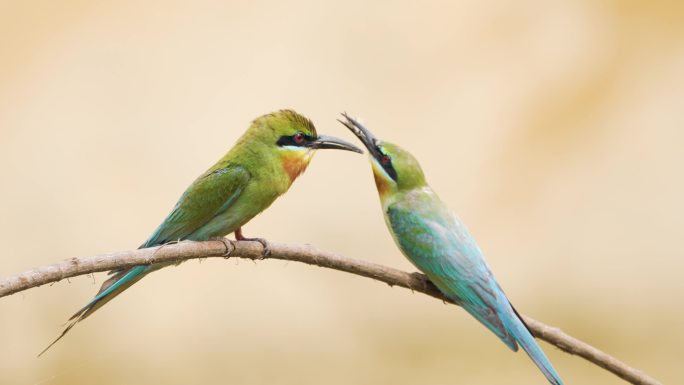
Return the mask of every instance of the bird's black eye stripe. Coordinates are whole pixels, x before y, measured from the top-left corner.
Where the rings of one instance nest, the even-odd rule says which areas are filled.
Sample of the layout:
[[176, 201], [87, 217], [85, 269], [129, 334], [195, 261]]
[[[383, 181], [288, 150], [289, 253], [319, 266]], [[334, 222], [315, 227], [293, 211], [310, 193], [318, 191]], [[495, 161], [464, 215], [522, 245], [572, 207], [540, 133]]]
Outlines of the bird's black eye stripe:
[[[301, 147], [306, 145], [314, 140], [313, 136], [299, 132], [295, 134], [290, 136], [282, 136], [277, 140], [277, 145], [282, 147], [285, 146], [297, 146]], [[303, 141], [302, 139], [303, 136]]]
[[388, 155], [383, 153], [377, 146], [376, 149], [377, 153], [376, 158], [387, 174], [396, 182], [398, 177], [397, 173], [393, 166], [392, 162], [392, 158]]

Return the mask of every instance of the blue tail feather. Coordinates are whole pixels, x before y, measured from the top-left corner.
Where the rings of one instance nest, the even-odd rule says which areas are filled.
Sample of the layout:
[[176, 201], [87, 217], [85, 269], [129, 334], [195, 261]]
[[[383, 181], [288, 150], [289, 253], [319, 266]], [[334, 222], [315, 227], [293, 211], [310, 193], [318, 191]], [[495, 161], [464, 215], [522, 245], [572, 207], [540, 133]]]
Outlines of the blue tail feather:
[[555, 385], [563, 385], [562, 381], [545, 354], [535, 340], [529, 329], [519, 316], [511, 305], [509, 310], [500, 315], [506, 328], [534, 362], [547, 378], [549, 382]]
[[[95, 306], [100, 305], [96, 307], [98, 308], [103, 305], [114, 297], [116, 295], [106, 298], [116, 291], [120, 292], [129, 287], [134, 283], [141, 279], [149, 269], [149, 266], [135, 266], [131, 268], [120, 272], [110, 279], [113, 279], [113, 283], [108, 286], [106, 281], [100, 291], [93, 299], [93, 300], [77, 313], [84, 312], [91, 314], [96, 310]], [[100, 302], [106, 299], [103, 304]]]
[[152, 270], [149, 266], [135, 266], [127, 270], [115, 271], [113, 276], [104, 282], [98, 294], [86, 305], [70, 317], [64, 330], [57, 338], [42, 351], [37, 355], [39, 356], [44, 353], [57, 342], [66, 335], [73, 326], [93, 313], [98, 309], [129, 287], [141, 279]]

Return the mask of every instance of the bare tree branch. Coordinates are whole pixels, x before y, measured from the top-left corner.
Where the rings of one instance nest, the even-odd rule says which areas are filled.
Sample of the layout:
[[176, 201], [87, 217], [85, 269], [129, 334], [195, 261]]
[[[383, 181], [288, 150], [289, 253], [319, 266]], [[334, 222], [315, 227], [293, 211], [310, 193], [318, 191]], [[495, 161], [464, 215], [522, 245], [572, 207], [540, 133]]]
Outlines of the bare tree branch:
[[[82, 258], [72, 258], [55, 264], [44, 266], [5, 278], [0, 280], [0, 298], [25, 290], [71, 277], [120, 268], [162, 262], [181, 262], [185, 260], [212, 257], [235, 257], [256, 260], [266, 258], [293, 261], [334, 269], [374, 279], [386, 283], [391, 286], [400, 286], [449, 302], [422, 273], [409, 273], [370, 262], [351, 258], [334, 253], [319, 250], [309, 245], [291, 245], [270, 243], [271, 254], [264, 258], [261, 244], [257, 242], [234, 242], [226, 241], [191, 242], [189, 241], [152, 248], [118, 252]], [[557, 328], [546, 325], [527, 316], [522, 317], [537, 337], [568, 353], [579, 356], [615, 374], [630, 383], [648, 385], [662, 385], [657, 380], [584, 342], [566, 334]]]

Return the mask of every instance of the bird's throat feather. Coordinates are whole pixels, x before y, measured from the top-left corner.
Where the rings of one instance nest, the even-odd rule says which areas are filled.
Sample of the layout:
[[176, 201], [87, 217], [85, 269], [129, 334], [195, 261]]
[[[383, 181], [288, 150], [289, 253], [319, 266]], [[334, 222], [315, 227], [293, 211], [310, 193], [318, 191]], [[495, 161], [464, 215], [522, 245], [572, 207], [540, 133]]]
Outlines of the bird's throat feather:
[[376, 162], [372, 161], [371, 163], [372, 167], [373, 175], [377, 190], [381, 199], [385, 198], [389, 192], [390, 188], [390, 181], [386, 178], [388, 178], [387, 174], [378, 166]]
[[301, 173], [305, 171], [313, 155], [313, 151], [287, 151], [282, 154], [281, 159], [282, 165], [284, 170], [288, 176], [292, 183]]

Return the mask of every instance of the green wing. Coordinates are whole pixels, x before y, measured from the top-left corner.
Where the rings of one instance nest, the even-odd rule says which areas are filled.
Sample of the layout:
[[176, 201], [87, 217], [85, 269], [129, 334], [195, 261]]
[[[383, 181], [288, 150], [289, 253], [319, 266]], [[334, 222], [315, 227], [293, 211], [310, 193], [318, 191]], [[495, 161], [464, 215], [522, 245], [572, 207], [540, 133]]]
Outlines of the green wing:
[[207, 172], [194, 181], [183, 194], [171, 212], [151, 236], [141, 247], [149, 247], [184, 239], [207, 223], [213, 218], [227, 209], [240, 195], [247, 185], [251, 175], [243, 166], [231, 166], [223, 168], [214, 169]]

